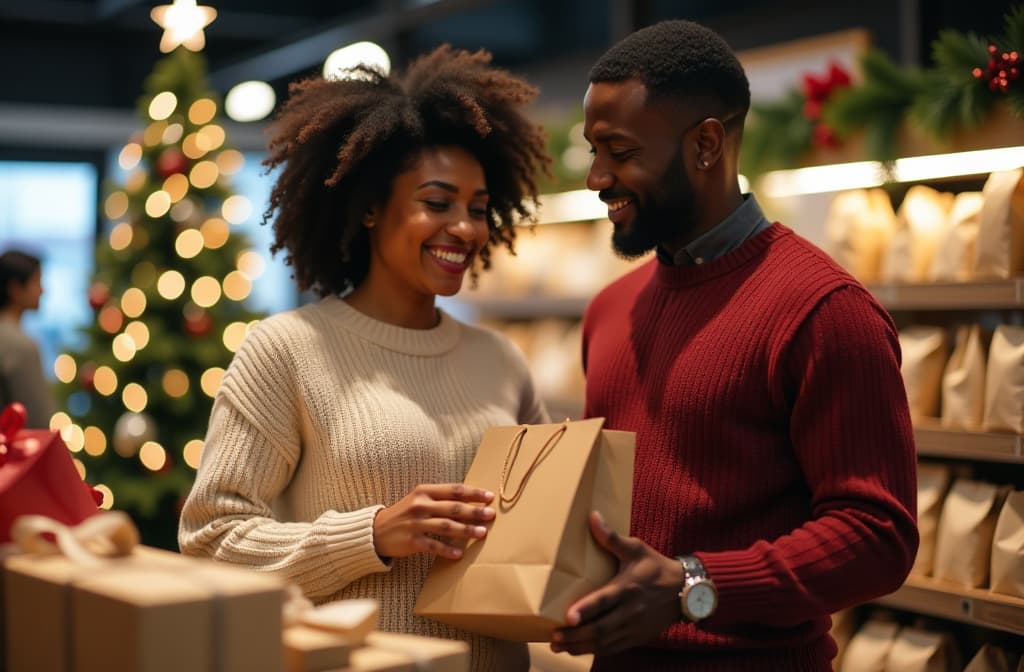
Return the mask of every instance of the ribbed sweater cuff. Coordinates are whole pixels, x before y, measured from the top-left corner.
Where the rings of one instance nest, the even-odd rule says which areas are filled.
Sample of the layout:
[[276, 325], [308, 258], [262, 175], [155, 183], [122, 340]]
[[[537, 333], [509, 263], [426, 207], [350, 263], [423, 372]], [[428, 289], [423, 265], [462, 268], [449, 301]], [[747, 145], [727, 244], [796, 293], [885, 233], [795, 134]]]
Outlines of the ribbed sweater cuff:
[[373, 527], [375, 516], [384, 506], [378, 505], [350, 512], [329, 511], [320, 516], [318, 521], [327, 555], [336, 566], [340, 575], [359, 577], [378, 572], [390, 571], [391, 564], [382, 562], [375, 549], [373, 535]]
[[766, 563], [764, 554], [752, 548], [739, 551], [700, 553], [695, 554], [703, 563], [708, 576], [715, 584], [719, 595], [719, 601], [714, 617], [716, 621], [731, 622], [749, 619], [751, 613], [760, 611], [764, 607], [777, 603], [778, 597], [777, 592], [781, 585], [775, 571]]

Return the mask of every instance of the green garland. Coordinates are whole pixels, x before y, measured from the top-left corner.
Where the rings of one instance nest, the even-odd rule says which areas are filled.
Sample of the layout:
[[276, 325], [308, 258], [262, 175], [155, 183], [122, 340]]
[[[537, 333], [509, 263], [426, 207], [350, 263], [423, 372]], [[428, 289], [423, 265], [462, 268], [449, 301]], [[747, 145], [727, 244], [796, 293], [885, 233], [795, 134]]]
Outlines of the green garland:
[[[925, 69], [900, 66], [878, 50], [869, 50], [859, 59], [863, 80], [857, 85], [836, 90], [822, 105], [821, 120], [842, 140], [857, 132], [864, 132], [865, 159], [888, 161], [896, 158], [898, 133], [905, 123], [920, 128], [940, 142], [948, 141], [955, 132], [979, 127], [1001, 100], [1015, 117], [1024, 118], [1024, 78], [1017, 79], [1019, 59], [1024, 51], [1024, 5], [1018, 5], [1006, 15], [1004, 34], [991, 39], [951, 30], [943, 31], [930, 47], [935, 66]], [[814, 146], [814, 122], [805, 116], [806, 94], [795, 89], [787, 98], [773, 103], [753, 105], [745, 134], [741, 169], [750, 178], [772, 169], [796, 166]], [[997, 78], [1011, 67], [1015, 69], [1000, 83]]]

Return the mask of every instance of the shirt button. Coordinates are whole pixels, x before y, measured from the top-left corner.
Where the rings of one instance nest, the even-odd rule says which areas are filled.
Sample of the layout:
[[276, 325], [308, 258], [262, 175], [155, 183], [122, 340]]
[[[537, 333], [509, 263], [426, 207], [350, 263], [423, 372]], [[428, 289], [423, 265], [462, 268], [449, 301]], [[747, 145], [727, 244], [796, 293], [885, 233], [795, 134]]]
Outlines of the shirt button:
[[697, 257], [693, 260], [696, 265], [700, 265], [704, 263], [704, 258], [702, 257]]

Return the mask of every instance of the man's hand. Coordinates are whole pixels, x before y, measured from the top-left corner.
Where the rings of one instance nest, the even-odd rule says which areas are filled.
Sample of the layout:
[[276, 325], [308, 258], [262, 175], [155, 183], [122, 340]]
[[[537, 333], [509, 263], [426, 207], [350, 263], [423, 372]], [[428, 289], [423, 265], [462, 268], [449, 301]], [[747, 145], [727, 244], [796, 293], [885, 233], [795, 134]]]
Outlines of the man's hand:
[[647, 643], [680, 619], [681, 611], [678, 594], [682, 586], [683, 572], [680, 563], [659, 553], [638, 538], [621, 536], [609, 528], [599, 513], [595, 511], [590, 516], [591, 531], [598, 544], [615, 555], [619, 563], [619, 572], [608, 584], [580, 599], [568, 609], [566, 619], [568, 626], [553, 631], [551, 649], [556, 652], [564, 651], [574, 655], [589, 653], [607, 655]]

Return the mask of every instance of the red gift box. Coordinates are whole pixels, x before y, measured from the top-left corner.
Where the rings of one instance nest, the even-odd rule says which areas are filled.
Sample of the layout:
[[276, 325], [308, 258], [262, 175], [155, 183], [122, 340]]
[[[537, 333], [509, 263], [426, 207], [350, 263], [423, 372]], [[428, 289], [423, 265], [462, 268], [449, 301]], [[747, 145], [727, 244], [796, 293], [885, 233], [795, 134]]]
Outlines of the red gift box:
[[43, 515], [68, 525], [77, 524], [99, 511], [91, 488], [83, 482], [62, 439], [57, 432], [42, 430], [23, 430], [26, 416], [24, 407], [16, 403], [8, 406], [0, 417], [0, 544], [11, 541], [10, 532], [14, 520], [23, 515]]

